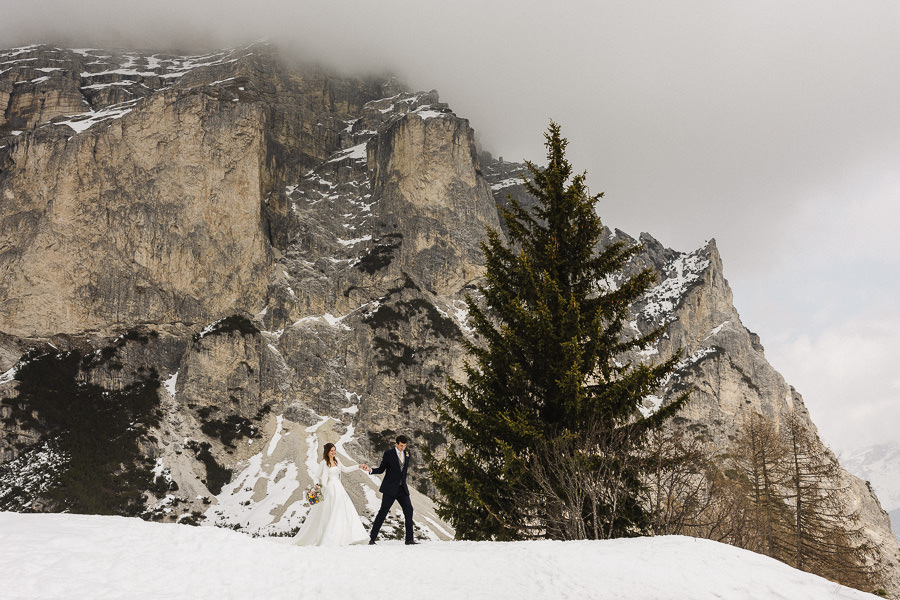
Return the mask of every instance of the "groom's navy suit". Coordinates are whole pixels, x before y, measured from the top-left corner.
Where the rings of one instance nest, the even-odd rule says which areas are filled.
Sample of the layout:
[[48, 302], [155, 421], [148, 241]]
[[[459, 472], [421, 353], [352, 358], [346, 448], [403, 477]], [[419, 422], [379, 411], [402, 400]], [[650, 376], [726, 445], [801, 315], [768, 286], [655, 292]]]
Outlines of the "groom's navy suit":
[[408, 449], [403, 450], [404, 460], [402, 465], [395, 447], [384, 453], [381, 463], [377, 468], [371, 470], [371, 475], [384, 473], [384, 477], [379, 490], [382, 494], [382, 503], [379, 511], [374, 521], [370, 536], [372, 542], [376, 539], [383, 523], [391, 507], [396, 500], [403, 510], [405, 521], [405, 542], [413, 542], [413, 510], [410, 500], [410, 495], [407, 483], [407, 476], [410, 460], [410, 454]]

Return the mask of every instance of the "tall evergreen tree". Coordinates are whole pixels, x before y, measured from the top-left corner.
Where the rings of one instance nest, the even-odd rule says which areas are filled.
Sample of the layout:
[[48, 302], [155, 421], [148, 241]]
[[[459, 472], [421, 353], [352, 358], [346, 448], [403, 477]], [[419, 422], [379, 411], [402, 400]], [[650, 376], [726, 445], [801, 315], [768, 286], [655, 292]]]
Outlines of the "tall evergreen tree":
[[[641, 467], [638, 450], [646, 432], [672, 416], [685, 402], [684, 395], [646, 419], [638, 410], [644, 398], [653, 393], [673, 370], [679, 355], [655, 366], [619, 362], [625, 351], [646, 348], [663, 330], [632, 338], [623, 329], [631, 305], [654, 283], [655, 275], [648, 269], [627, 277], [623, 270], [641, 247], [618, 242], [601, 247], [602, 223], [594, 208], [603, 194], [590, 195], [583, 173], [575, 176], [565, 154], [567, 142], [553, 122], [546, 134], [547, 168], [527, 163], [532, 179], [524, 184], [538, 203], [529, 210], [513, 199], [501, 212], [508, 229], [509, 245], [491, 228], [482, 247], [486, 261], [486, 283], [478, 288], [480, 298], [466, 298], [476, 340], [467, 344], [466, 382], [451, 380], [439, 403], [440, 417], [457, 442], [442, 459], [430, 458], [433, 480], [441, 495], [438, 512], [453, 524], [459, 538], [505, 540], [548, 536], [570, 527], [553, 527], [553, 514], [578, 522], [586, 537], [622, 536], [643, 531], [649, 522], [639, 499]], [[555, 452], [565, 449], [589, 481], [592, 492], [568, 494], [565, 481], [536, 481], [535, 472], [554, 475]]]

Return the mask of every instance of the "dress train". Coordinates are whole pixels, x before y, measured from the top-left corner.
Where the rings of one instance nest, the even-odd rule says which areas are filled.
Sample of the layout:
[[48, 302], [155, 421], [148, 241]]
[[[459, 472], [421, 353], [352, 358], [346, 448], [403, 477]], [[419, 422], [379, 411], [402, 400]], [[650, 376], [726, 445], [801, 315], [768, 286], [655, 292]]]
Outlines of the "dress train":
[[322, 488], [323, 500], [312, 507], [309, 512], [307, 518], [294, 538], [294, 544], [309, 546], [338, 546], [368, 542], [368, 534], [364, 528], [350, 498], [340, 480], [341, 473], [356, 471], [358, 467], [346, 467], [340, 464], [329, 468], [323, 459], [319, 465], [315, 478]]

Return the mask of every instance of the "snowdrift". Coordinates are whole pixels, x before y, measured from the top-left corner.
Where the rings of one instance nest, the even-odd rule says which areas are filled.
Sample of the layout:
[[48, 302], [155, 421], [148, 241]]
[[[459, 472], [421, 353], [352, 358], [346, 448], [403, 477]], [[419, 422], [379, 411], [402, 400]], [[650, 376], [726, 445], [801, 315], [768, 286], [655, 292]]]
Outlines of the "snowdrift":
[[2, 595], [5, 600], [63, 599], [208, 599], [331, 600], [360, 598], [497, 599], [508, 598], [686, 600], [722, 599], [773, 600], [872, 599], [869, 595], [789, 567], [770, 558], [711, 541], [684, 537], [666, 537], [574, 542], [426, 542], [412, 548], [395, 541], [382, 541], [375, 547], [313, 548], [292, 546], [285, 538], [254, 538], [225, 529], [144, 522], [136, 519], [83, 515], [0, 513], [0, 569], [5, 574]]

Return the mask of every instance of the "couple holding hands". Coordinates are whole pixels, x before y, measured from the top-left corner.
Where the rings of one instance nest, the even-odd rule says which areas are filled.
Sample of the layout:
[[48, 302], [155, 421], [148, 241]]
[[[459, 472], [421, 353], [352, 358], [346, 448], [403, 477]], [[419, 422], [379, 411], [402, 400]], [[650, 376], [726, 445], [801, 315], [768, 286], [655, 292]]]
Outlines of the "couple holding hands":
[[[413, 538], [413, 513], [407, 481], [410, 456], [407, 446], [409, 441], [405, 435], [398, 435], [394, 447], [385, 452], [379, 466], [373, 469], [365, 464], [349, 467], [344, 466], [337, 460], [335, 444], [327, 443], [314, 478], [321, 486], [324, 498], [310, 509], [306, 520], [294, 539], [294, 544], [328, 546], [367, 543], [374, 545], [382, 524], [395, 501], [401, 505], [405, 520], [405, 544], [410, 545], [418, 543]], [[370, 534], [366, 534], [359, 517], [341, 481], [341, 472], [351, 472], [361, 468], [371, 475], [385, 473], [379, 490], [382, 494], [382, 503], [374, 521]]]

